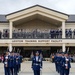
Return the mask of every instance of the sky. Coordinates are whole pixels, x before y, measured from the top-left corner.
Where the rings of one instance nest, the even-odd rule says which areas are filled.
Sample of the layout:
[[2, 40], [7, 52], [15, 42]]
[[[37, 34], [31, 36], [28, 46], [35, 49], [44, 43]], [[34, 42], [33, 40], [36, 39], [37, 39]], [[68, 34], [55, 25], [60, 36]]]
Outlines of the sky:
[[59, 11], [67, 14], [75, 14], [75, 0], [0, 0], [0, 14], [7, 14], [17, 11], [21, 10], [34, 5], [38, 5], [37, 4], [45, 7]]

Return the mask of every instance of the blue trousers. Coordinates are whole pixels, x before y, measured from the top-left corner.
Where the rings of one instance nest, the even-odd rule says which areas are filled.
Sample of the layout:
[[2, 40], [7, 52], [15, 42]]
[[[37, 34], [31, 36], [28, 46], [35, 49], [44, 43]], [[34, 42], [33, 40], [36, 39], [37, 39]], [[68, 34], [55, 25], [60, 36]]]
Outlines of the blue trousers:
[[10, 75], [10, 71], [9, 67], [4, 67], [5, 75]]
[[34, 75], [40, 75], [40, 70], [34, 70]]
[[60, 73], [60, 65], [57, 65], [57, 72]]
[[18, 75], [17, 72], [17, 67], [15, 65], [14, 70], [14, 75]]
[[64, 75], [64, 67], [61, 67], [60, 70], [60, 75]]
[[19, 63], [17, 66], [17, 72], [21, 71], [20, 70], [21, 65]]
[[10, 67], [10, 71], [11, 75], [14, 75], [14, 68], [12, 67]]
[[56, 62], [55, 65], [56, 71], [58, 71]]
[[69, 75], [69, 73], [70, 69], [65, 69], [64, 72], [65, 75]]

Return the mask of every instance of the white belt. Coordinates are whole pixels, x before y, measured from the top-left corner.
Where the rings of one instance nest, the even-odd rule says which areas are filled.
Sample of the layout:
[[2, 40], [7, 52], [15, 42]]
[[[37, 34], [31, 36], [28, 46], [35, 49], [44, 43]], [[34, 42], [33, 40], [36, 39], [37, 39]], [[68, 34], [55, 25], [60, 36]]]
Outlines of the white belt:
[[38, 64], [33, 64], [36, 65], [40, 65]]

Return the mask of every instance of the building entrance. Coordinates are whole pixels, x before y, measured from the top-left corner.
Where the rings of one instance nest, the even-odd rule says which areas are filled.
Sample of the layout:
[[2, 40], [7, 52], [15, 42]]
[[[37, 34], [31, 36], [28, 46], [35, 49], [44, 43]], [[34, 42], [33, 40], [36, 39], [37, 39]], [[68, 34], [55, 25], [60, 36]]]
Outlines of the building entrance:
[[30, 46], [24, 47], [20, 46], [22, 47], [14, 47], [14, 51], [19, 53], [25, 58], [30, 58], [32, 53], [35, 55], [36, 50], [37, 51], [41, 52], [39, 53], [42, 54], [43, 57], [46, 58], [50, 58], [50, 56], [53, 52], [54, 53], [61, 51], [61, 47], [56, 47], [44, 46]]

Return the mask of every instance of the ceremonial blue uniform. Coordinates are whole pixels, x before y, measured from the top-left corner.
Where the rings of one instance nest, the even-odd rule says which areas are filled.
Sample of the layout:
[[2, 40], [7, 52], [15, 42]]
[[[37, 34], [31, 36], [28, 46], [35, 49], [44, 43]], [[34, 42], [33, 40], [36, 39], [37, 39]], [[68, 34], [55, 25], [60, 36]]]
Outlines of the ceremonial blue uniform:
[[17, 72], [19, 72], [20, 68], [21, 60], [20, 59], [20, 55], [19, 55], [17, 56], [16, 57], [16, 62]]
[[65, 57], [62, 56], [60, 63], [60, 75], [64, 75], [64, 61]]
[[20, 61], [19, 70], [20, 72], [21, 68], [22, 58], [23, 58], [20, 54]]
[[57, 58], [57, 70], [59, 74], [60, 72], [60, 67], [61, 63], [60, 65], [61, 57], [59, 55]]
[[56, 71], [58, 71], [57, 66], [57, 56], [54, 56], [54, 59]]
[[14, 71], [14, 75], [17, 75], [17, 65], [16, 60], [16, 56], [12, 56], [13, 58], [13, 62], [12, 63]]
[[4, 67], [5, 75], [10, 75], [9, 63], [9, 56], [4, 56], [4, 62], [3, 60], [4, 64]]
[[42, 68], [42, 60], [40, 56], [34, 56], [32, 60], [32, 68], [34, 72], [34, 75], [40, 75], [40, 68]]
[[64, 65], [64, 73], [65, 75], [69, 75], [70, 70], [71, 66], [70, 62], [70, 58], [68, 57], [66, 58], [65, 56]]
[[11, 56], [9, 56], [9, 64], [10, 74], [13, 75], [13, 57]]

